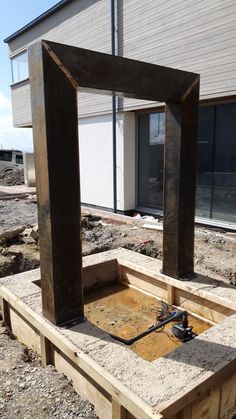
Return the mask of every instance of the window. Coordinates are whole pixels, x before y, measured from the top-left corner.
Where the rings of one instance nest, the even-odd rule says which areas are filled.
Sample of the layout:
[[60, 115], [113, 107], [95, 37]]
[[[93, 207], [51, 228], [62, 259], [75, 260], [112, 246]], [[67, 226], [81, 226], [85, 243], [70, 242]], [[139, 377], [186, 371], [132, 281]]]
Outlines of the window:
[[27, 79], [29, 77], [28, 66], [28, 55], [27, 51], [24, 52], [16, 56], [11, 59], [12, 73], [12, 83], [16, 83], [23, 80]]
[[20, 154], [16, 154], [16, 163], [19, 164], [23, 164], [23, 156]]
[[158, 113], [147, 114], [139, 116], [139, 139], [138, 154], [139, 186], [138, 190], [139, 202], [139, 206], [155, 208], [161, 209], [163, 200], [163, 169], [164, 147], [164, 122], [165, 116], [163, 111]]
[[236, 223], [236, 104], [228, 104], [226, 105], [222, 105], [216, 106], [215, 113], [215, 141], [214, 164], [214, 172], [212, 198], [212, 218], [214, 219], [231, 221]]
[[208, 218], [211, 218], [211, 205], [212, 193], [213, 171], [213, 161], [214, 145], [213, 141], [214, 137], [214, 122], [215, 106], [210, 106], [208, 107], [203, 107], [199, 109], [198, 136], [198, 140], [197, 151], [198, 155], [197, 162], [197, 169], [196, 192], [196, 216]]
[[[236, 223], [236, 104], [224, 104], [226, 105], [208, 106], [199, 108], [198, 139], [197, 177], [196, 188], [196, 215], [200, 217]], [[163, 170], [164, 148], [164, 112], [159, 113], [145, 114], [139, 116], [138, 127], [139, 127], [138, 142], [138, 206], [143, 207], [157, 209], [162, 209], [163, 201]]]
[[11, 163], [12, 159], [12, 152], [10, 151], [0, 151], [0, 160], [5, 161], [10, 161]]

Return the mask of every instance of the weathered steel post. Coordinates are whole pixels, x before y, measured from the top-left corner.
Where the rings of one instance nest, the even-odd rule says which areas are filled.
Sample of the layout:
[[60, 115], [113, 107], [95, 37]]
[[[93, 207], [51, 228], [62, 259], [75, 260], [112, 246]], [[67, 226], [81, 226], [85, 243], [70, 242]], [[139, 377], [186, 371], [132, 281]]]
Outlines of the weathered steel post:
[[83, 303], [83, 289], [81, 267], [80, 206], [80, 185], [78, 136], [77, 89], [103, 92], [110, 94], [122, 94], [127, 97], [166, 102], [166, 130], [164, 190], [164, 226], [163, 273], [177, 278], [193, 272], [194, 222], [197, 121], [199, 89], [199, 76], [196, 74], [101, 53], [46, 41], [40, 41], [29, 48], [29, 59], [33, 129], [35, 154], [40, 237], [41, 273], [43, 312], [44, 316], [56, 325], [77, 319], [81, 320], [84, 314]]
[[191, 88], [180, 102], [167, 102], [166, 107], [165, 142], [164, 183], [164, 216], [163, 249], [163, 273], [176, 278], [194, 273], [194, 226], [195, 204], [196, 166], [197, 138], [198, 107], [199, 105], [199, 80], [198, 77]]
[[40, 243], [41, 280], [43, 313], [45, 317], [55, 324], [61, 324], [74, 319], [83, 318], [83, 296], [81, 270], [80, 206], [80, 177], [79, 166], [77, 94], [76, 88], [66, 76], [60, 66], [54, 61], [40, 42], [29, 48], [29, 60], [34, 148], [35, 154]]

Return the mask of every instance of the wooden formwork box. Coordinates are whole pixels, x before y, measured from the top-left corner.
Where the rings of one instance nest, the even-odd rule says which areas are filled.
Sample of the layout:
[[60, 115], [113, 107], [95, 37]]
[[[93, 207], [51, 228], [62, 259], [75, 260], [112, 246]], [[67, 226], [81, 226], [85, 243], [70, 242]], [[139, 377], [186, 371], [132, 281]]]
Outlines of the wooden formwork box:
[[[78, 350], [77, 346], [67, 338], [54, 326], [48, 322], [19, 298], [3, 284], [0, 289], [3, 318], [20, 341], [32, 347], [41, 355], [44, 365], [52, 363], [58, 371], [63, 372], [73, 383], [74, 388], [82, 397], [86, 398], [94, 404], [99, 417], [116, 419], [125, 418], [146, 418], [170, 418], [177, 419], [220, 418], [231, 409], [236, 406], [236, 356], [223, 368], [216, 372], [209, 373], [207, 378], [170, 404], [162, 403], [154, 408], [144, 401], [104, 368], [84, 353]], [[98, 269], [106, 271], [110, 274], [111, 268], [110, 261], [117, 272], [117, 278], [128, 286], [176, 305], [185, 299], [187, 294], [195, 292], [193, 301], [186, 301], [182, 307], [199, 315], [213, 323], [219, 323], [230, 316], [236, 314], [236, 305], [224, 298], [204, 290], [196, 291], [196, 285], [171, 279], [160, 273], [154, 274], [152, 270], [142, 265], [144, 255], [137, 255], [142, 258], [140, 264], [132, 262], [129, 257], [131, 252], [122, 250], [113, 252], [112, 261], [107, 260], [101, 261], [101, 256], [97, 263], [85, 266], [84, 271], [85, 283], [90, 288], [97, 280], [96, 273]], [[94, 254], [92, 260], [97, 259]]]

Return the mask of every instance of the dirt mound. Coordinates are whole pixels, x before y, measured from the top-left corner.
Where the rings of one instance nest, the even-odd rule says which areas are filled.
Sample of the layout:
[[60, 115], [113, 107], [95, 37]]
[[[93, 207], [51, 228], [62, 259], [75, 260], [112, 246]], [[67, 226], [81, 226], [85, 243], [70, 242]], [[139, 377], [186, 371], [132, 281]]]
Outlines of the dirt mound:
[[0, 185], [7, 186], [20, 185], [24, 184], [24, 170], [22, 169], [18, 169], [14, 170], [11, 170], [4, 173], [0, 175]]
[[150, 257], [162, 259], [162, 252], [160, 248], [157, 244], [157, 243], [152, 240], [148, 240], [150, 241], [145, 241], [137, 244], [135, 243], [128, 243], [122, 246], [125, 248], [129, 250], [135, 251], [135, 252], [143, 254]]

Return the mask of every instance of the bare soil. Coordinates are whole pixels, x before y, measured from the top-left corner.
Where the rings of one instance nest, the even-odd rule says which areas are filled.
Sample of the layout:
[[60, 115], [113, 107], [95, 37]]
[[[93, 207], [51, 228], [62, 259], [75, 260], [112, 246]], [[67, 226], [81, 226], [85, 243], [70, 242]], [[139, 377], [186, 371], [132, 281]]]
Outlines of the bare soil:
[[[81, 221], [82, 229], [82, 252], [84, 256], [95, 253], [101, 252], [119, 247], [123, 247], [155, 258], [162, 259], [162, 232], [143, 228], [142, 223], [136, 220], [133, 222], [126, 218], [118, 217], [113, 217], [112, 214], [107, 213], [106, 217], [101, 219], [85, 214]], [[23, 231], [25, 227], [34, 227], [37, 223], [37, 209], [35, 197], [28, 197], [27, 199], [17, 200], [0, 201], [0, 277], [35, 268], [39, 266], [39, 248], [37, 240], [34, 244], [23, 244], [19, 230]], [[207, 276], [221, 280], [236, 286], [236, 235], [234, 239], [225, 232], [217, 232], [213, 230], [200, 228], [196, 228], [195, 245], [195, 271]], [[16, 233], [12, 237], [12, 232]]]

